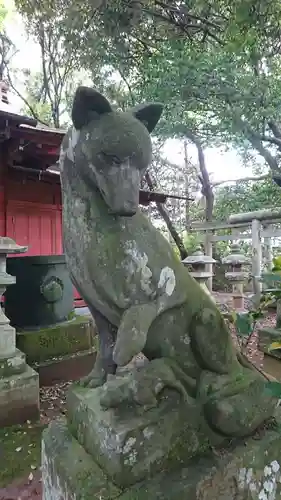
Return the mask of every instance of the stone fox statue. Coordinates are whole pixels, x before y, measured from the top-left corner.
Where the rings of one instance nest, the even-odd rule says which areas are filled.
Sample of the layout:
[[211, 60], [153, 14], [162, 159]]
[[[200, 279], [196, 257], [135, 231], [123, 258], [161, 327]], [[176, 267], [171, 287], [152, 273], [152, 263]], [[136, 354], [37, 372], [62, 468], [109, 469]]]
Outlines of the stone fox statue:
[[95, 366], [89, 376], [81, 381], [84, 386], [93, 387], [102, 386], [116, 371], [117, 366], [124, 366], [140, 351], [151, 361], [165, 358], [173, 369], [175, 381], [180, 380], [187, 392], [202, 403], [208, 424], [223, 435], [245, 435], [253, 430], [272, 414], [274, 403], [263, 391], [264, 379], [255, 371], [240, 364], [228, 330], [215, 304], [193, 279], [175, 255], [169, 243], [138, 208], [140, 181], [151, 160], [152, 148], [150, 136], [162, 113], [162, 105], [157, 103], [142, 105], [126, 112], [114, 111], [106, 98], [94, 90], [86, 87], [79, 87], [75, 94], [72, 111], [73, 126], [65, 135], [61, 149], [60, 166], [63, 195], [63, 221], [64, 251], [73, 282], [90, 309], [98, 328], [100, 344]]

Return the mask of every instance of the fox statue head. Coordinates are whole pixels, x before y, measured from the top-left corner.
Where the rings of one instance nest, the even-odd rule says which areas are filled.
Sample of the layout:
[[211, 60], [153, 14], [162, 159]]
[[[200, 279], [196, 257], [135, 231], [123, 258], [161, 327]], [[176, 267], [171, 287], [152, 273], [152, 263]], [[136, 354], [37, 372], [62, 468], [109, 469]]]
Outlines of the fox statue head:
[[113, 110], [107, 99], [94, 89], [82, 86], [77, 89], [74, 98], [72, 112], [73, 127], [68, 132], [63, 145], [63, 156], [68, 158], [63, 165], [61, 160], [61, 170], [66, 168], [69, 160], [75, 169], [75, 176], [81, 176], [88, 185], [94, 186], [99, 192], [111, 213], [117, 216], [131, 216], [135, 214], [138, 208], [140, 183], [144, 173], [152, 160], [152, 145], [150, 135], [160, 118], [164, 105], [157, 103], [147, 103], [124, 112]]

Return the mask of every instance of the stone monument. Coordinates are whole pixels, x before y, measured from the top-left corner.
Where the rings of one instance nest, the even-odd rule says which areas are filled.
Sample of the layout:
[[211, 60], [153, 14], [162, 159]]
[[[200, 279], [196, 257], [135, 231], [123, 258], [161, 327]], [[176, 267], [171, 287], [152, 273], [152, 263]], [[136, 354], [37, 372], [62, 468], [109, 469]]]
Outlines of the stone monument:
[[[2, 308], [0, 306], [0, 426], [10, 425], [22, 423], [28, 419], [33, 419], [39, 417], [39, 376], [33, 369], [26, 364], [25, 354], [16, 348], [16, 331], [11, 325]], [[2, 297], [7, 287], [14, 284], [17, 279], [6, 272], [6, 260], [7, 254], [16, 254], [25, 252], [28, 248], [16, 244], [11, 238], [5, 237], [0, 237], [0, 297]]]
[[[42, 444], [43, 496], [44, 500], [67, 499], [120, 499], [124, 500], [159, 499], [236, 499], [255, 491], [267, 489], [264, 467], [279, 487], [279, 441], [275, 430], [268, 432], [266, 441], [258, 442], [262, 450], [259, 456], [254, 440], [245, 448], [242, 443], [231, 450], [228, 444], [252, 434], [271, 419], [277, 404], [265, 390], [265, 379], [236, 352], [228, 329], [215, 304], [189, 274], [177, 257], [168, 242], [138, 208], [140, 181], [151, 160], [152, 148], [150, 136], [162, 113], [162, 104], [147, 104], [124, 112], [114, 111], [106, 98], [91, 88], [79, 87], [75, 94], [72, 111], [72, 125], [62, 143], [60, 165], [63, 199], [64, 250], [73, 282], [95, 318], [99, 335], [99, 351], [92, 372], [69, 390], [67, 401], [67, 421], [54, 422], [44, 431]], [[119, 374], [119, 367], [124, 367], [141, 352], [147, 357], [142, 366], [130, 367]], [[211, 451], [218, 446], [225, 446], [227, 451], [221, 460]]]

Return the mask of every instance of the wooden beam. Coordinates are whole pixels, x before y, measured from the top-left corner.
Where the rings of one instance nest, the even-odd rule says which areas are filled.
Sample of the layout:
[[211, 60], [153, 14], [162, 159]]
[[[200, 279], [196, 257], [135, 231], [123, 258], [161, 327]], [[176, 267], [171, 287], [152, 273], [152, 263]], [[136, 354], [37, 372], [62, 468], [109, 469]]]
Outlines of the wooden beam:
[[249, 235], [238, 233], [236, 234], [222, 235], [214, 235], [211, 237], [211, 241], [213, 242], [222, 241], [228, 241], [243, 240], [247, 240], [247, 239], [251, 240], [252, 238], [251, 232]]
[[266, 229], [261, 231], [261, 237], [266, 238], [276, 238], [281, 237], [281, 229], [279, 228], [272, 228], [270, 229]]
[[[187, 231], [193, 232], [208, 231], [212, 230], [214, 231], [224, 229], [241, 228], [241, 229], [250, 227], [251, 226], [251, 222], [243, 222], [232, 223], [221, 221], [216, 222], [216, 221], [210, 223], [196, 221], [192, 222], [191, 222], [190, 226]], [[278, 218], [274, 219], [272, 219], [267, 221], [267, 220], [262, 221], [263, 224], [266, 224], [266, 222], [270, 222], [272, 224], [280, 224], [281, 222], [281, 217]]]
[[6, 111], [2, 110], [0, 110], [0, 120], [1, 126], [6, 126], [7, 121], [10, 122], [9, 124], [25, 125], [32, 127], [36, 127], [37, 123], [37, 120], [33, 118]]
[[140, 190], [139, 195], [139, 203], [145, 205], [145, 206], [150, 204], [151, 202], [164, 203], [166, 202], [167, 196], [166, 194], [160, 193], [150, 191]]
[[192, 232], [201, 231], [211, 231], [223, 229], [231, 229], [236, 227], [238, 228], [249, 227], [251, 223], [244, 223], [230, 224], [229, 222], [223, 221], [216, 221], [208, 223], [204, 222], [194, 221], [195, 222], [191, 222], [190, 226], [187, 230]]
[[251, 212], [241, 213], [231, 215], [228, 219], [228, 222], [232, 224], [241, 222], [243, 223], [247, 222], [249, 223], [253, 220], [260, 220], [260, 221], [276, 219], [281, 218], [281, 209], [279, 206], [278, 208], [270, 209], [259, 210]]
[[58, 157], [59, 155], [59, 149], [63, 138], [63, 134], [58, 133], [39, 130], [35, 128], [18, 128], [14, 127], [16, 128], [11, 128], [11, 136], [20, 139], [22, 139], [27, 141], [31, 141], [37, 144], [43, 144], [52, 146], [56, 146], [58, 149]]

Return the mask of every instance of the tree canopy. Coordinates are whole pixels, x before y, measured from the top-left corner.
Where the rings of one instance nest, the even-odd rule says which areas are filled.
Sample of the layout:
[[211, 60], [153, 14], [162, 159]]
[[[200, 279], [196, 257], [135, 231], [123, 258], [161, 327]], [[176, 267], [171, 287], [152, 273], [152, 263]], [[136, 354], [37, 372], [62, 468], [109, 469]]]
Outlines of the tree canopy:
[[[278, 120], [280, 109], [280, 58], [281, 4], [276, 0], [270, 2], [250, 0], [203, 0], [162, 2], [157, 0], [101, 0], [81, 1], [50, 0], [44, 3], [37, 0], [16, 0], [17, 7], [26, 20], [29, 31], [38, 39], [41, 46], [47, 47], [46, 38], [50, 41], [50, 32], [55, 33], [61, 47], [52, 47], [52, 58], [63, 55], [65, 72], [69, 72], [69, 66], [79, 65], [92, 73], [94, 84], [102, 88], [104, 68], [122, 80], [127, 90], [128, 103], [146, 99], [162, 100], [166, 106], [165, 118], [162, 122], [161, 134], [185, 136], [187, 128], [198, 135], [207, 143], [223, 142], [244, 149], [249, 144], [261, 154], [271, 169], [278, 170], [280, 141]], [[56, 61], [57, 66], [62, 67], [62, 61]], [[275, 149], [272, 154], [272, 143]]]
[[17, 0], [16, 4], [18, 9], [28, 17], [42, 15], [63, 17], [66, 30], [72, 26], [72, 38], [77, 40], [84, 45], [91, 43], [98, 34], [100, 39], [105, 38], [112, 43], [110, 48], [131, 56], [140, 49], [149, 50], [151, 42], [169, 37], [176, 38], [181, 37], [187, 39], [191, 42], [200, 43], [208, 41], [223, 44], [229, 35], [236, 36], [237, 31], [242, 33], [250, 27], [254, 32], [264, 26], [264, 18], [269, 15], [267, 2], [261, 1], [257, 3], [253, 0], [199, 0], [164, 1], [160, 0], [95, 0], [81, 1], [49, 0], [43, 3], [38, 0]]
[[[274, 196], [278, 198], [278, 188], [268, 179], [259, 184], [247, 183], [216, 189], [216, 200], [204, 156], [204, 147], [216, 145], [234, 148], [242, 153], [245, 161], [253, 165], [255, 155], [259, 154], [274, 175], [280, 175], [281, 129], [279, 122], [281, 94], [280, 78], [281, 58], [281, 4], [276, 0], [198, 0], [173, 1], [143, 0], [92, 0], [80, 1], [50, 0], [43, 2], [36, 0], [16, 0], [17, 7], [23, 16], [28, 30], [41, 46], [43, 85], [54, 123], [58, 125], [58, 103], [70, 104], [68, 85], [71, 92], [75, 71], [83, 70], [98, 89], [106, 94], [117, 107], [124, 108], [138, 102], [151, 100], [165, 102], [165, 113], [155, 132], [161, 140], [173, 137], [183, 138], [196, 145], [198, 153], [198, 167], [196, 171], [199, 176], [202, 192], [207, 201], [205, 216], [209, 220], [214, 212], [220, 219], [220, 209], [229, 197], [233, 209], [251, 195], [255, 207]], [[160, 171], [166, 175], [160, 181], [164, 186], [172, 183], [172, 168], [158, 161], [154, 166], [155, 182]], [[179, 173], [178, 181], [185, 191], [186, 172]], [[180, 221], [184, 218], [184, 208], [182, 204]], [[46, 67], [50, 73], [46, 78]], [[55, 69], [50, 71], [52, 63]]]

